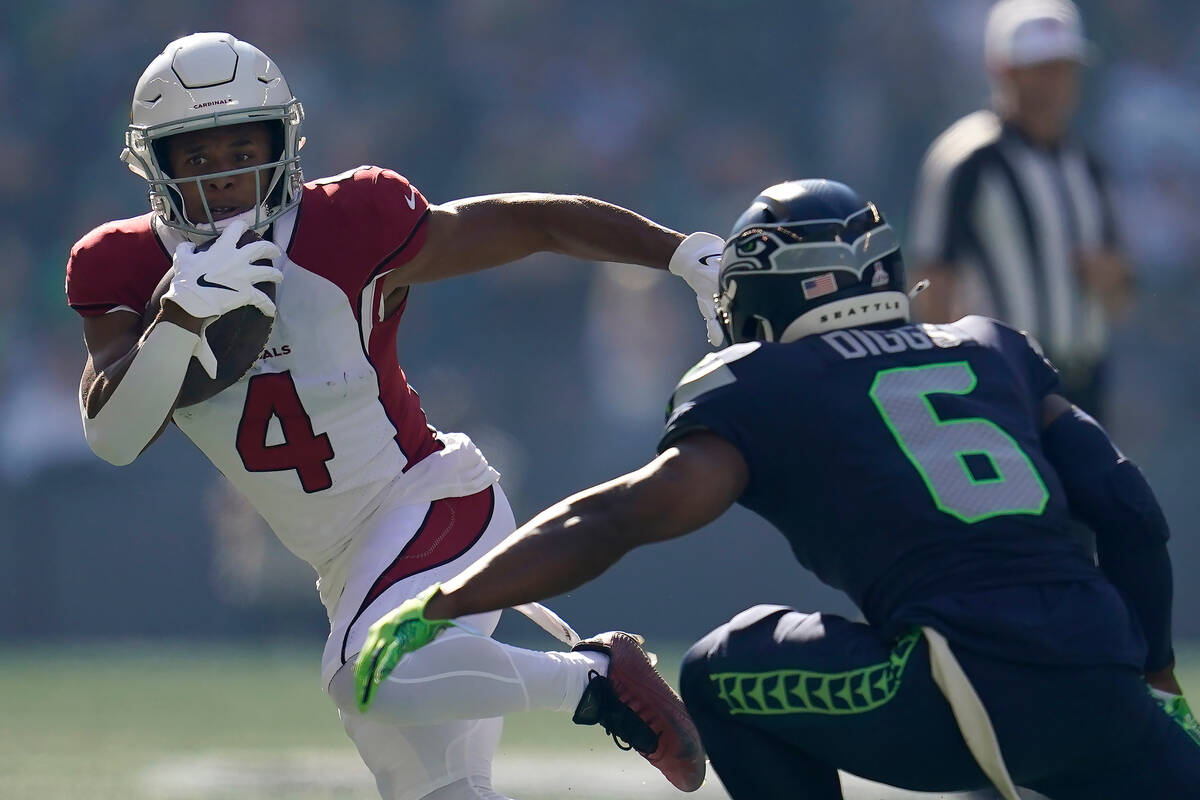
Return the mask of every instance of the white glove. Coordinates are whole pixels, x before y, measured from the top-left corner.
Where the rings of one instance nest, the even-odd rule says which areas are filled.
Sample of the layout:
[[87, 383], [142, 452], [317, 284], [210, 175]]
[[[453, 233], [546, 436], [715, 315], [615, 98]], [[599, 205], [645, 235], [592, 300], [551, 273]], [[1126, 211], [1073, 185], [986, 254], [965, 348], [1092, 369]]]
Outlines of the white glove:
[[699, 310], [706, 323], [708, 341], [715, 347], [724, 344], [724, 333], [717, 319], [714, 296], [718, 291], [718, 278], [724, 241], [718, 236], [705, 232], [697, 232], [689, 235], [678, 246], [669, 263], [669, 271], [683, 279], [696, 294]]
[[[191, 316], [209, 321], [239, 307], [252, 305], [269, 317], [275, 317], [276, 308], [272, 300], [253, 284], [266, 281], [278, 284], [282, 279], [282, 272], [271, 265], [256, 265], [250, 262], [281, 257], [281, 250], [273, 243], [262, 239], [238, 248], [237, 242], [247, 228], [245, 222], [237, 221], [227, 227], [206, 251], [198, 252], [194, 243], [186, 240], [176, 248], [173, 261], [174, 276], [163, 300], [170, 300]], [[194, 354], [211, 377], [215, 377], [217, 364], [203, 328]]]

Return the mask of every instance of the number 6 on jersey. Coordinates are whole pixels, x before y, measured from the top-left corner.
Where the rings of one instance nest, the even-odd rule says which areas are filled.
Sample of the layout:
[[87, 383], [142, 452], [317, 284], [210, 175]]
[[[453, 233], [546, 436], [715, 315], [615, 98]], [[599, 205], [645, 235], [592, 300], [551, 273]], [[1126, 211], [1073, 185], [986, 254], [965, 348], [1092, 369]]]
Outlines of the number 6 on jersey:
[[919, 473], [939, 510], [969, 524], [1003, 514], [1042, 514], [1050, 494], [1029, 457], [1009, 434], [989, 419], [977, 418], [943, 420], [939, 417], [927, 397], [932, 394], [966, 395], [973, 391], [978, 379], [966, 361], [882, 370], [877, 373], [868, 393], [903, 452]]

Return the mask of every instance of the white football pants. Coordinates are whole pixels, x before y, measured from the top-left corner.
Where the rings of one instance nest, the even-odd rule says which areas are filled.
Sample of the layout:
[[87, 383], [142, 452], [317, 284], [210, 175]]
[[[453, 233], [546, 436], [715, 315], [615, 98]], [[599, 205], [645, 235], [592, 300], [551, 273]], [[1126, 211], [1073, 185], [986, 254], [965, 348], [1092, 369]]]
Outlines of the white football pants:
[[[328, 685], [346, 731], [374, 776], [383, 800], [500, 800], [491, 787], [491, 762], [499, 742], [504, 714], [532, 710], [574, 711], [593, 669], [605, 675], [608, 661], [602, 654], [532, 651], [507, 645], [490, 638], [500, 617], [500, 611], [461, 618], [477, 634], [451, 627], [422, 649], [405, 656], [378, 690], [366, 715], [358, 711], [355, 700], [354, 663], [371, 623], [433, 582], [451, 578], [514, 530], [512, 512], [498, 485], [488, 498], [454, 498], [422, 506], [404, 506], [385, 513], [373, 526], [356, 555], [345, 593], [339, 602], [325, 656], [342, 661]], [[405, 556], [410, 542], [470, 542], [469, 548], [449, 561], [401, 578], [381, 589], [379, 573], [406, 574], [395, 566], [405, 558], [422, 559], [418, 566], [441, 559], [427, 548]], [[428, 531], [431, 520], [447, 529]], [[463, 525], [483, 528], [482, 532], [461, 529]], [[485, 515], [484, 502], [492, 506]]]

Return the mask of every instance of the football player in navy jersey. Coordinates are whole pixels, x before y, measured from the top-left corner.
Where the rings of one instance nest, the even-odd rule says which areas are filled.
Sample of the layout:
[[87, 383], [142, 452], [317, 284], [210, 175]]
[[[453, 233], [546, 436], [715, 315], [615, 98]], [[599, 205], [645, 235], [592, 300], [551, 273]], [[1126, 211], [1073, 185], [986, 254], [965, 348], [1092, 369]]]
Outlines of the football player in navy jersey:
[[[778, 527], [802, 565], [853, 599], [866, 621], [763, 605], [749, 608], [693, 645], [684, 662], [680, 687], [713, 764], [733, 798], [841, 798], [837, 769], [916, 791], [956, 791], [993, 786], [1009, 799], [1021, 784], [1056, 799], [1200, 797], [1200, 733], [1174, 678], [1170, 623], [1172, 586], [1165, 520], [1145, 479], [1092, 419], [1060, 397], [1056, 373], [1030, 338], [993, 320], [972, 316], [944, 325], [912, 325], [898, 238], [875, 206], [839, 182], [804, 179], [767, 188], [738, 220], [723, 250], [719, 306], [729, 348], [707, 357], [685, 375], [674, 392], [658, 457], [640, 469], [569, 498], [543, 512], [465, 572], [405, 603], [375, 626], [358, 663], [359, 686], [370, 686], [396, 659], [434, 639], [451, 618], [561, 593], [598, 575], [634, 546], [681, 536], [713, 520], [737, 501]], [[1099, 566], [1087, 557], [1066, 528], [1073, 514], [1096, 531]]]

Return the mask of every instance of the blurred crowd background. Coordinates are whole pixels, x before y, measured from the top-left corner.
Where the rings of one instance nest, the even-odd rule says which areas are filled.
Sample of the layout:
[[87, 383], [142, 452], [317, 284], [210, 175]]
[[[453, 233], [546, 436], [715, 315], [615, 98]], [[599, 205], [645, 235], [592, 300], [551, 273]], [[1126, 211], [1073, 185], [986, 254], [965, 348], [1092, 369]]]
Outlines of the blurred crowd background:
[[[132, 466], [117, 470], [92, 456], [82, 437], [75, 394], [84, 357], [80, 320], [64, 305], [63, 268], [71, 243], [100, 223], [145, 212], [145, 185], [118, 161], [134, 83], [167, 40], [199, 30], [228, 30], [274, 56], [307, 112], [303, 166], [310, 179], [373, 162], [405, 174], [433, 202], [515, 189], [583, 193], [628, 206], [681, 231], [709, 229], [722, 234], [760, 189], [779, 180], [820, 175], [845, 181], [876, 202], [903, 234], [921, 155], [940, 130], [989, 100], [981, 47], [987, 0], [815, 0], [811, 2], [491, 0], [327, 3], [316, 0], [230, 0], [188, 5], [140, 0], [6, 0], [0, 4], [0, 276], [0, 638], [311, 635], [315, 657], [325, 624], [308, 567], [285, 552], [186, 439], [172, 430]], [[566, 494], [639, 465], [653, 452], [667, 397], [679, 375], [708, 350], [690, 290], [671, 276], [627, 266], [581, 264], [539, 256], [508, 268], [415, 289], [401, 331], [401, 360], [434, 426], [470, 433], [498, 467], [520, 520]], [[1099, 57], [1088, 68], [1076, 130], [1110, 168], [1120, 227], [1140, 285], [1134, 311], [1117, 331], [1107, 418], [1115, 438], [1149, 475], [1174, 528], [1177, 634], [1200, 639], [1200, 585], [1189, 579], [1200, 566], [1197, 446], [1200, 442], [1200, 265], [1200, 5], [1188, 0], [1095, 0], [1079, 4]], [[627, 627], [682, 641], [698, 636], [744, 606], [761, 601], [846, 611], [847, 603], [800, 571], [777, 536], [750, 514], [736, 511], [691, 539], [636, 552], [601, 581], [555, 604], [581, 629]]]

